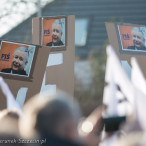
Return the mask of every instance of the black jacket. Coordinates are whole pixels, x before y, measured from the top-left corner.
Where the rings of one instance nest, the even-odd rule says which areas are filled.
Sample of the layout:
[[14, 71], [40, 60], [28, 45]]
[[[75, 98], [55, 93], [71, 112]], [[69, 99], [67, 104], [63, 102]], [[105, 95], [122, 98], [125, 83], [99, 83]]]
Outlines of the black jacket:
[[26, 75], [27, 75], [25, 71], [24, 70], [16, 71], [13, 70], [13, 72], [12, 69], [13, 68], [5, 68], [7, 69], [2, 69], [1, 72], [7, 73], [11, 73], [11, 71], [13, 74]]
[[62, 41], [60, 41], [55, 43], [51, 42], [46, 44], [46, 46], [59, 46], [64, 45]]

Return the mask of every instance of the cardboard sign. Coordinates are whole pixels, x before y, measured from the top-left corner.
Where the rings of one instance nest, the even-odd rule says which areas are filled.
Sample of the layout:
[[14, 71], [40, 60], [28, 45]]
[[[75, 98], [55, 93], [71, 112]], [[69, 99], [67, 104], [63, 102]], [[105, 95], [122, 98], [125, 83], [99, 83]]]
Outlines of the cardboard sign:
[[[59, 19], [66, 18], [65, 20], [66, 26], [65, 33], [66, 41], [65, 45], [66, 49], [60, 49], [62, 48], [57, 49], [52, 46], [47, 46], [51, 51], [51, 60], [56, 60], [57, 63], [51, 63], [49, 59], [48, 61], [48, 65], [46, 68], [45, 84], [48, 88], [52, 86], [60, 89], [65, 91], [73, 96], [74, 94], [74, 66], [75, 48], [75, 17], [73, 16], [65, 16], [67, 17], [62, 16], [60, 17], [48, 17], [47, 21], [48, 20], [51, 18], [55, 19], [55, 18]], [[32, 35], [32, 42], [35, 44], [41, 44], [42, 28], [42, 18], [33, 18], [32, 23], [33, 34]]]
[[[146, 78], [146, 67], [145, 69], [146, 56], [145, 56], [146, 54], [144, 50], [130, 50], [129, 52], [128, 47], [128, 46], [132, 46], [133, 44], [132, 39], [130, 33], [130, 32], [134, 27], [138, 27], [139, 28], [144, 26], [140, 25], [130, 24], [127, 26], [128, 25], [122, 26], [122, 24], [119, 28], [119, 31], [117, 28], [117, 23], [108, 22], [104, 23], [106, 24], [106, 28], [110, 44], [113, 46], [115, 50], [121, 61], [122, 62], [127, 62], [127, 65], [125, 66], [129, 66], [128, 69], [131, 66], [130, 61], [132, 57], [135, 57], [137, 59], [140, 66]], [[125, 34], [128, 36], [129, 40], [127, 41], [126, 39], [124, 40], [125, 35], [123, 35], [123, 37], [122, 38], [122, 34]], [[121, 42], [123, 43], [123, 47], [121, 46]], [[125, 43], [129, 41], [129, 44]], [[130, 72], [129, 70], [128, 72]]]
[[[42, 84], [43, 78], [46, 68], [46, 66], [48, 58], [50, 51], [50, 50], [48, 47], [35, 45], [31, 44], [24, 44], [27, 46], [31, 45], [36, 46], [34, 57], [34, 64], [32, 64], [31, 69], [33, 70], [31, 73], [31, 79], [21, 78], [23, 77], [19, 75], [17, 76], [5, 74], [2, 74], [2, 75], [7, 83], [15, 98], [16, 97], [19, 95], [22, 95], [21, 98], [22, 96], [21, 100], [19, 97], [17, 100], [21, 106], [22, 107], [25, 101], [26, 101], [30, 98], [36, 94], [40, 92]], [[6, 108], [6, 98], [2, 93], [0, 90], [0, 110]], [[25, 93], [24, 92], [22, 93], [21, 90], [22, 89], [25, 89]], [[17, 42], [14, 42], [14, 44], [17, 44]], [[23, 94], [24, 93], [26, 96], [23, 96]], [[24, 90], [22, 90], [23, 92]], [[21, 44], [22, 46], [22, 43]]]
[[128, 53], [132, 54], [136, 52], [144, 54], [142, 53], [145, 53], [146, 55], [146, 27], [142, 25], [127, 24], [123, 23], [124, 24], [120, 23], [116, 23], [115, 26], [116, 26], [118, 41], [119, 39], [120, 48], [120, 52], [122, 53], [126, 53], [124, 54]]
[[56, 47], [61, 47], [66, 45], [66, 33], [65, 35], [66, 29], [66, 19], [65, 17], [63, 18], [42, 17], [41, 22], [42, 27], [41, 34], [41, 45]]
[[34, 64], [32, 63], [35, 61], [34, 54], [36, 53], [35, 50], [37, 46], [33, 45], [28, 45], [20, 43], [11, 42], [5, 41], [1, 41], [0, 50], [0, 72], [1, 76], [3, 74], [7, 75], [16, 76], [30, 77], [30, 73], [32, 70]]

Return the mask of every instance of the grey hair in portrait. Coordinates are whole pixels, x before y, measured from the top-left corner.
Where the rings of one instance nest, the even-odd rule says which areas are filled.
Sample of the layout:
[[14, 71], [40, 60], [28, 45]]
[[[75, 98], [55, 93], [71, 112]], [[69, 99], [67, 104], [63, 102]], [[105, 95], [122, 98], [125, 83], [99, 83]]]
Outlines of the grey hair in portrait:
[[142, 35], [142, 39], [145, 40], [144, 36], [144, 32], [139, 28], [137, 27], [133, 27], [131, 31], [131, 36], [135, 30], [136, 31], [137, 31], [141, 33]]
[[53, 24], [59, 24], [61, 28], [61, 33], [63, 29], [63, 26], [61, 20], [55, 20], [52, 25], [53, 27]]
[[14, 55], [15, 53], [15, 52], [19, 50], [25, 52], [26, 54], [26, 61], [28, 62], [29, 55], [29, 51], [26, 47], [22, 46], [20, 47], [19, 47], [15, 50]]

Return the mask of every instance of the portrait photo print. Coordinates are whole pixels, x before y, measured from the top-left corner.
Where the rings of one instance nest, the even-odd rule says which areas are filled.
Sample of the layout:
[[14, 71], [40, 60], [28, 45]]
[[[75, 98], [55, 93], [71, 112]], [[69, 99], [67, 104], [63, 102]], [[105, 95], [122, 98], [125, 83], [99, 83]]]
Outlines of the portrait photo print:
[[22, 76], [29, 77], [32, 66], [33, 58], [34, 60], [34, 55], [36, 47], [37, 46], [24, 44], [11, 42], [5, 41], [1, 41], [0, 52], [0, 73], [2, 74], [6, 74], [18, 76]]
[[142, 52], [146, 52], [146, 27], [144, 26], [137, 25], [127, 24], [118, 24], [117, 27], [118, 31], [118, 35], [121, 48], [121, 50], [125, 51]]
[[46, 46], [53, 47], [62, 47], [66, 45], [66, 18], [64, 17], [58, 17], [54, 18], [53, 16], [53, 18], [49, 17], [42, 17], [42, 30], [41, 35], [42, 33], [41, 40], [41, 44]]

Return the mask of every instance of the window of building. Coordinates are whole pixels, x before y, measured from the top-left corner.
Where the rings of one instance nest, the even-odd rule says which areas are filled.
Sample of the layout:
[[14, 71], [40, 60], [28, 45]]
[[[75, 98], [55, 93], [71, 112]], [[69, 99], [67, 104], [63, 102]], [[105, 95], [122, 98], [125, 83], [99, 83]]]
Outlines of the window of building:
[[80, 18], [79, 20], [79, 18], [75, 20], [75, 45], [79, 47], [85, 46], [86, 44], [87, 38], [88, 28], [89, 20], [86, 18]]

